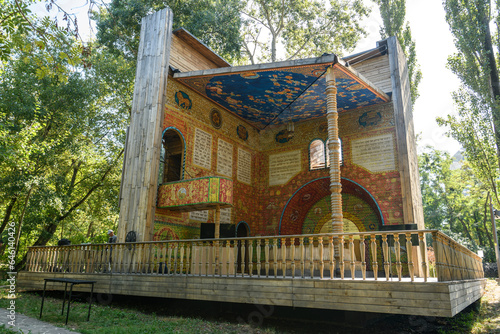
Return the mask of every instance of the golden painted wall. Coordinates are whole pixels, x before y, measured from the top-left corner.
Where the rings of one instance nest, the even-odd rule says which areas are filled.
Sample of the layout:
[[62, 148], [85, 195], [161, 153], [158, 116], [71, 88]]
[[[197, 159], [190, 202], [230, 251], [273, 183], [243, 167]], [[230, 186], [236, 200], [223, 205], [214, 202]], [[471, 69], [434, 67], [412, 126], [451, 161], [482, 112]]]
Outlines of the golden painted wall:
[[[304, 186], [312, 182], [329, 177], [329, 169], [309, 170], [309, 144], [315, 139], [327, 140], [326, 117], [295, 124], [294, 136], [287, 141], [283, 136], [284, 126], [267, 129], [259, 132], [244, 121], [198, 95], [169, 77], [163, 128], [175, 128], [182, 134], [186, 143], [184, 162], [185, 168], [184, 179], [218, 175], [232, 178], [234, 203], [229, 220], [232, 224], [244, 221], [250, 226], [250, 235], [263, 235], [286, 234], [290, 231], [302, 230], [304, 218], [294, 219], [307, 216], [308, 230], [316, 230], [317, 226], [309, 209], [321, 206], [320, 200], [325, 201], [324, 193], [316, 193], [317, 198], [306, 192]], [[398, 170], [397, 150], [392, 102], [381, 105], [344, 112], [339, 115], [339, 127], [343, 150], [343, 164], [341, 168], [341, 176], [360, 186], [355, 189], [367, 192], [356, 199], [356, 192], [344, 197], [353, 199], [343, 204], [348, 216], [367, 211], [368, 203], [358, 199], [369, 197], [376, 204], [371, 206], [370, 217], [378, 210], [382, 215], [383, 225], [403, 224], [400, 176]], [[164, 209], [157, 209], [155, 230], [158, 239], [167, 236], [190, 238], [198, 238], [200, 222], [214, 222], [214, 213], [209, 211], [205, 218], [187, 213], [171, 212]], [[204, 168], [193, 164], [194, 143], [197, 128], [211, 135], [211, 147], [210, 168]], [[390, 158], [385, 147], [392, 145], [393, 162], [386, 163], [393, 168], [374, 171], [369, 159], [371, 141], [385, 150], [385, 156]], [[232, 145], [232, 176], [217, 174], [217, 152], [219, 139]], [[249, 184], [237, 179], [239, 150], [243, 150], [251, 155], [251, 180]], [[293, 162], [288, 181], [277, 180], [276, 166], [288, 160]], [[306, 206], [290, 207], [294, 194], [316, 201], [304, 213]], [[365, 218], [365, 229], [377, 230], [382, 222], [376, 218]], [[220, 124], [213, 121], [213, 109], [218, 111], [217, 120], [221, 120]], [[324, 223], [325, 212], [317, 223]], [[168, 233], [164, 235], [159, 232], [161, 228]], [[270, 181], [270, 163], [273, 173]], [[299, 165], [295, 159], [300, 159]]]

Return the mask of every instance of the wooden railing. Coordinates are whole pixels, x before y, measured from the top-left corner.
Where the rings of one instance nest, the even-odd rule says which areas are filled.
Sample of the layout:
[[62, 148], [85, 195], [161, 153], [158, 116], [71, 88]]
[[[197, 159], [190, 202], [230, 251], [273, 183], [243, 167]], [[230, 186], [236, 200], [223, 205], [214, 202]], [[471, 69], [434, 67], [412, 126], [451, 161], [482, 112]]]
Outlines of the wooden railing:
[[[333, 279], [379, 279], [399, 281], [404, 280], [412, 281], [417, 277], [424, 281], [428, 279], [430, 266], [434, 267], [432, 271], [439, 281], [461, 280], [479, 278], [483, 278], [482, 259], [477, 255], [437, 230], [413, 230], [409, 231], [370, 232], [357, 233], [271, 236], [241, 238], [180, 240], [108, 244], [86, 244], [65, 246], [29, 247], [26, 270], [34, 272], [97, 273], [163, 275], [183, 275], [237, 277], [279, 277]], [[435, 263], [427, 262], [426, 234], [431, 234], [435, 251]]]

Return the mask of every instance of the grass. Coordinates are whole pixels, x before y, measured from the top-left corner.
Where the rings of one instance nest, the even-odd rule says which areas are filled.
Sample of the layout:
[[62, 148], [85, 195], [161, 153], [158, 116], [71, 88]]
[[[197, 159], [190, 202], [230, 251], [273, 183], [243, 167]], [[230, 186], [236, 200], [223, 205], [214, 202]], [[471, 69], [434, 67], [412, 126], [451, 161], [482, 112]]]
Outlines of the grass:
[[[163, 315], [151, 311], [151, 305], [131, 305], [123, 301], [106, 305], [92, 304], [91, 319], [87, 323], [88, 304], [83, 298], [71, 304], [69, 320], [67, 327], [65, 323], [66, 313], [61, 316], [62, 300], [62, 293], [51, 292], [45, 299], [42, 320], [64, 328], [82, 333], [100, 333], [104, 334], [133, 333], [236, 333], [253, 332], [253, 328], [246, 324], [233, 323], [221, 321], [206, 320], [188, 317]], [[39, 316], [41, 301], [41, 293], [22, 292], [17, 294], [16, 304], [16, 312], [35, 318]], [[1, 294], [0, 307], [6, 308], [9, 302], [4, 291]], [[273, 329], [263, 330], [259, 333], [277, 333]], [[4, 328], [0, 327], [0, 333], [14, 333]]]
[[[71, 309], [68, 326], [64, 325], [66, 315], [61, 315], [62, 299], [62, 292], [51, 292], [46, 296], [42, 320], [52, 324], [82, 333], [258, 333], [364, 333], [368, 330], [373, 333], [436, 333], [443, 334], [466, 333], [480, 334], [487, 333], [500, 333], [500, 286], [493, 280], [489, 278], [485, 295], [480, 302], [475, 303], [453, 318], [420, 317], [412, 316], [387, 316], [365, 324], [366, 328], [345, 326], [349, 321], [343, 315], [332, 321], [335, 314], [331, 311], [323, 312], [316, 310], [298, 310], [286, 309], [286, 313], [277, 308], [272, 316], [268, 318], [258, 314], [254, 305], [245, 306], [229, 304], [138, 297], [116, 296], [111, 300], [102, 300], [92, 305], [90, 322], [86, 322], [88, 307], [86, 299], [88, 294], [77, 295]], [[40, 309], [41, 292], [19, 292], [17, 296], [15, 311], [38, 319]], [[0, 307], [7, 307], [6, 291], [1, 291], [0, 296]], [[265, 319], [259, 326], [250, 326], [249, 322]], [[0, 333], [14, 333], [7, 329], [0, 327]], [[354, 313], [354, 319], [360, 314]]]

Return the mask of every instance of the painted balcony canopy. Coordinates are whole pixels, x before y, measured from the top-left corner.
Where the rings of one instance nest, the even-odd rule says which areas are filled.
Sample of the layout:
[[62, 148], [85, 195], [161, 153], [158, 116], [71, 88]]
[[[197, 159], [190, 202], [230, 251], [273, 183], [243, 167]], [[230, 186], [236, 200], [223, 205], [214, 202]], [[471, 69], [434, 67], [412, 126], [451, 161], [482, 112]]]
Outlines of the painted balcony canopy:
[[342, 64], [335, 55], [324, 55], [323, 57], [264, 64], [222, 68], [180, 73], [175, 73], [174, 78], [231, 112], [246, 120], [260, 131], [270, 125], [284, 124], [291, 120], [295, 122], [317, 118], [326, 115], [326, 85], [325, 76], [327, 68], [333, 64], [338, 92], [337, 97], [337, 106], [339, 112], [377, 104], [390, 101], [389, 97], [379, 89], [364, 78], [354, 70]]

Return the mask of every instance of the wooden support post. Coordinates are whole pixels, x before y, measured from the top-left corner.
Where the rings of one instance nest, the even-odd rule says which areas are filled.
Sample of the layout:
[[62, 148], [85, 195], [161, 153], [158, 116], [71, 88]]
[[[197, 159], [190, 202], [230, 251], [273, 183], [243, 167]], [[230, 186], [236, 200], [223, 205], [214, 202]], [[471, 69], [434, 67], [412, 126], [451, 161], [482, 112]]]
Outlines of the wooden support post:
[[[214, 238], [219, 240], [220, 236], [220, 205], [218, 204], [216, 205], [215, 214], [215, 219], [214, 224], [215, 222], [214, 234]], [[215, 268], [214, 275], [220, 273], [218, 272], [219, 262], [219, 241], [217, 240], [215, 241], [214, 242], [214, 246], [215, 250], [214, 255]]]
[[[331, 66], [327, 69], [326, 78], [327, 115], [328, 133], [328, 152], [330, 160], [330, 178], [332, 231], [334, 233], [343, 233], [343, 219], [342, 206], [340, 166], [340, 145], [338, 122], [337, 99], [337, 90], [333, 66]], [[338, 244], [338, 242], [335, 242], [335, 254], [341, 254]]]
[[338, 120], [337, 101], [337, 89], [335, 81], [334, 68], [332, 67], [328, 67], [326, 75], [326, 86], [327, 108], [327, 119], [328, 129], [330, 165], [330, 184], [331, 196], [332, 218], [332, 233], [343, 233], [343, 218], [342, 207], [340, 167], [340, 146]]
[[122, 178], [119, 225], [117, 233], [119, 242], [125, 241], [125, 237], [129, 231], [135, 231], [137, 241], [148, 241], [152, 240], [158, 176], [164, 108], [166, 101], [166, 88], [168, 75], [173, 13], [168, 7], [142, 19], [141, 35], [137, 61], [137, 67], [131, 115], [131, 120], [128, 138], [126, 144], [126, 150]]

